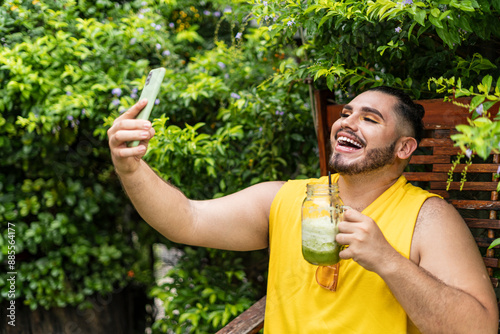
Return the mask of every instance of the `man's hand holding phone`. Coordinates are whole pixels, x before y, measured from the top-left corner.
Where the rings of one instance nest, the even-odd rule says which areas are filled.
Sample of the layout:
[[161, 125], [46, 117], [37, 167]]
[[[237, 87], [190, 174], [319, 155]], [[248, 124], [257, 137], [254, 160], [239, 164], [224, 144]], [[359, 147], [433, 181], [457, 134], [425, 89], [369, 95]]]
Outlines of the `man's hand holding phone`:
[[[139, 167], [141, 159], [146, 153], [149, 140], [154, 136], [155, 132], [149, 120], [135, 119], [141, 110], [147, 105], [148, 100], [144, 99], [138, 102], [115, 120], [112, 127], [108, 131], [109, 144], [113, 163], [118, 174], [130, 174], [136, 171]], [[133, 147], [129, 147], [127, 142], [139, 141], [139, 145]]]
[[120, 175], [129, 174], [134, 172], [139, 168], [141, 159], [146, 152], [149, 141], [154, 135], [155, 131], [152, 127], [151, 122], [148, 120], [161, 86], [164, 76], [166, 72], [165, 68], [160, 67], [150, 71], [146, 79], [145, 84], [138, 102], [122, 115], [115, 120], [112, 127], [108, 131], [109, 145], [111, 150], [111, 154], [116, 172]]

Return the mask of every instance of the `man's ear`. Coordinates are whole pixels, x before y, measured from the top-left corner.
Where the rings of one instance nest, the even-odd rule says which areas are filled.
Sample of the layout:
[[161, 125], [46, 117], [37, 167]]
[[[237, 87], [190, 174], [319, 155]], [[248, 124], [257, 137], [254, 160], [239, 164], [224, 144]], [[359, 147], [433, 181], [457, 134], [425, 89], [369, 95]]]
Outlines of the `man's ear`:
[[410, 157], [417, 148], [418, 145], [416, 139], [412, 137], [402, 137], [401, 136], [400, 141], [398, 146], [397, 155], [401, 160], [405, 160], [410, 158]]

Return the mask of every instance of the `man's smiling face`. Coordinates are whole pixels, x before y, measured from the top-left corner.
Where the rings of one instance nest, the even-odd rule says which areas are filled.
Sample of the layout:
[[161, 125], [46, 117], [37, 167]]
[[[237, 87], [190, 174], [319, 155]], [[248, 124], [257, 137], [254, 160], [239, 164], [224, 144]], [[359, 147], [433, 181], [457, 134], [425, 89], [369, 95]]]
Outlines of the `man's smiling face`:
[[395, 97], [381, 92], [369, 91], [358, 96], [345, 106], [341, 114], [341, 118], [334, 123], [331, 131], [332, 153], [330, 164], [334, 170], [342, 174], [351, 175], [367, 173], [393, 163], [396, 158], [395, 148], [399, 137], [396, 125], [396, 116], [393, 110], [397, 102]]

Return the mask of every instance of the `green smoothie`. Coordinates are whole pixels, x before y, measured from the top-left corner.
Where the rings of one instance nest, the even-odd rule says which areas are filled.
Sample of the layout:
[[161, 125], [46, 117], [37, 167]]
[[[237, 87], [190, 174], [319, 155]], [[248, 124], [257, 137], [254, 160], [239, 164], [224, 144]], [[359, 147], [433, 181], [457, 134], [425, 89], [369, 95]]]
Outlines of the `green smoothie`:
[[305, 259], [312, 264], [319, 265], [323, 265], [323, 266], [335, 264], [340, 261], [339, 254], [340, 249], [339, 245], [336, 245], [333, 251], [318, 251], [308, 248], [304, 246], [302, 248], [302, 253]]
[[338, 263], [340, 259], [339, 256], [340, 246], [335, 239], [338, 229], [336, 221], [332, 221], [329, 216], [313, 219], [306, 219], [302, 221], [302, 253], [304, 258], [309, 262], [315, 265], [332, 265]]

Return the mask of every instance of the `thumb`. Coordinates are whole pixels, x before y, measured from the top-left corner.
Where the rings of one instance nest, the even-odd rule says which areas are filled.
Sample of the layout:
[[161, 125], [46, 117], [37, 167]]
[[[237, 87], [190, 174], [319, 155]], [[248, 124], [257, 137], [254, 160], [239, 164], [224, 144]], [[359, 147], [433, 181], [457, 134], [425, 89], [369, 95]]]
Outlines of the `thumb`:
[[147, 104], [147, 99], [142, 99], [135, 104], [119, 117], [117, 118], [120, 119], [132, 119], [136, 117], [139, 113]]

